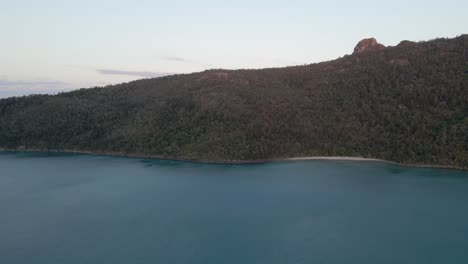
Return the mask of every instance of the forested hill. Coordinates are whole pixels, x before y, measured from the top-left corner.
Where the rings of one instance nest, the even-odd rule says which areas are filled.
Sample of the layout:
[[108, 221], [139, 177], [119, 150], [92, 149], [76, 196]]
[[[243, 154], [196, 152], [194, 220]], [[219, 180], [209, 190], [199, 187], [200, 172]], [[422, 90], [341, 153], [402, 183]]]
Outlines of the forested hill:
[[101, 88], [84, 89], [55, 95], [38, 95], [0, 100], [0, 149], [46, 149], [145, 154], [168, 158], [221, 161], [236, 160], [251, 160], [303, 156], [356, 156], [378, 158], [406, 163], [445, 165], [468, 168], [468, 34], [452, 39], [438, 39], [419, 43], [404, 41], [393, 47], [384, 47], [371, 39], [362, 41], [353, 54], [336, 60], [311, 65], [255, 70], [213, 70], [197, 73], [142, 80]]

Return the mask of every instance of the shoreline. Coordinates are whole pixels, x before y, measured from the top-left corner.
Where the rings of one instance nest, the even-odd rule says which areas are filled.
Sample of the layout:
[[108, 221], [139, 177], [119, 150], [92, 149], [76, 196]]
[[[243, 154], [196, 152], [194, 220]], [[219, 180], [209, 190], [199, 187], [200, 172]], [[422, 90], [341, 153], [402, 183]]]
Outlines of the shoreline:
[[460, 170], [466, 170], [461, 167], [444, 165], [425, 164], [421, 164], [401, 163], [393, 161], [381, 159], [373, 158], [356, 157], [344, 156], [310, 156], [306, 157], [297, 157], [280, 159], [271, 161], [298, 161], [317, 160], [340, 161], [367, 161], [383, 163], [404, 167], [423, 168], [445, 169]]
[[194, 159], [172, 158], [148, 154], [136, 154], [121, 152], [107, 152], [95, 151], [73, 150], [55, 150], [33, 149], [12, 149], [0, 148], [0, 152], [28, 152], [51, 153], [81, 154], [86, 155], [92, 155], [116, 157], [138, 158], [159, 160], [172, 161], [207, 164], [230, 165], [248, 165], [261, 164], [273, 162], [292, 161], [322, 160], [337, 161], [367, 161], [384, 163], [404, 167], [425, 168], [446, 169], [459, 170], [463, 171], [468, 169], [461, 167], [444, 165], [424, 164], [419, 164], [401, 163], [393, 161], [374, 158], [355, 157], [347, 156], [306, 156], [300, 157], [278, 158], [251, 160], [210, 160]]

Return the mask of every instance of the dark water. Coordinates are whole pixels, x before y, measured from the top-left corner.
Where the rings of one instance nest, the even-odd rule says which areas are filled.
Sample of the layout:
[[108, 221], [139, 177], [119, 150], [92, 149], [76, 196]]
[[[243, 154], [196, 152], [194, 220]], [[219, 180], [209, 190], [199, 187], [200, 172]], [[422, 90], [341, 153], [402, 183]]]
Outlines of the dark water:
[[321, 161], [284, 162], [256, 165], [210, 165], [176, 162], [80, 155], [4, 154], [0, 155], [0, 263], [10, 264], [19, 263], [113, 263], [233, 263], [237, 264], [252, 263], [425, 263], [468, 263], [468, 173], [454, 170], [407, 168], [373, 162]]

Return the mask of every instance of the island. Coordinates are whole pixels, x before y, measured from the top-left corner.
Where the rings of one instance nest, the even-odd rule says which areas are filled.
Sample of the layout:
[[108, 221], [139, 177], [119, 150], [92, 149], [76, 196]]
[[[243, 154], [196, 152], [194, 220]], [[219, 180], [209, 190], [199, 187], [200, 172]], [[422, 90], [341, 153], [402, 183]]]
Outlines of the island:
[[468, 169], [468, 34], [454, 38], [415, 42], [405, 40], [395, 46], [386, 47], [372, 38], [360, 40], [353, 53], [331, 61], [280, 68], [227, 70], [219, 69], [140, 80], [116, 85], [83, 89], [51, 95], [35, 95], [0, 99], [0, 148], [4, 151], [33, 150], [90, 153], [225, 163], [256, 162], [299, 157], [356, 157], [383, 160], [404, 164]]

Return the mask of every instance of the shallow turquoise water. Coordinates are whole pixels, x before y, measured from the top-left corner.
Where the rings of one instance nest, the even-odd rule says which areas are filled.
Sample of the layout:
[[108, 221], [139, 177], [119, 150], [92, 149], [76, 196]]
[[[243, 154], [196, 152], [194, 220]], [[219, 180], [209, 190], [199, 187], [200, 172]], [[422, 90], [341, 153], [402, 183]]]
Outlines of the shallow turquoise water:
[[213, 165], [85, 155], [15, 154], [1, 153], [0, 158], [0, 263], [114, 263], [267, 263], [468, 263], [468, 173], [454, 170], [407, 168], [374, 162], [332, 161], [309, 161], [283, 162], [255, 165]]

